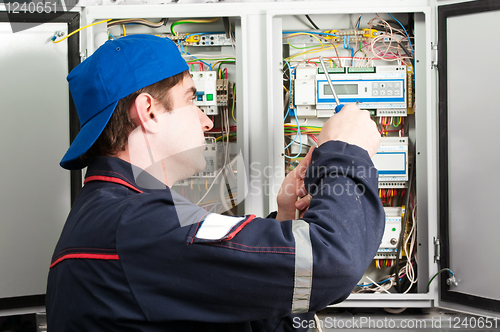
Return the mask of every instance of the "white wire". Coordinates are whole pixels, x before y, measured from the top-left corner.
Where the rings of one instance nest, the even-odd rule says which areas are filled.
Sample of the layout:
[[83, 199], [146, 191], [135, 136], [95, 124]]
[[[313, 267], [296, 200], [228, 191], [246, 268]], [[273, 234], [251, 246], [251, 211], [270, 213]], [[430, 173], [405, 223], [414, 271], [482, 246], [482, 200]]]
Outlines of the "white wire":
[[[387, 289], [381, 286], [372, 279], [369, 277], [367, 276], [365, 277], [375, 285], [381, 290], [389, 294], [391, 294]], [[390, 284], [391, 286], [392, 288], [392, 279]]]
[[[407, 273], [407, 277], [410, 282], [408, 289], [402, 294], [408, 293], [412, 287], [417, 281], [418, 278], [414, 279], [415, 275], [413, 266], [411, 262], [415, 240], [416, 234], [416, 224], [415, 220], [416, 210], [416, 204], [412, 210], [412, 227], [406, 239], [404, 249], [407, 257], [406, 268]], [[411, 243], [409, 252], [407, 252], [407, 247], [408, 241], [411, 236]]]
[[229, 135], [230, 131], [229, 120], [228, 107], [222, 107], [222, 117], [223, 121], [222, 130], [226, 135], [226, 142], [224, 145], [224, 139], [222, 139], [224, 148], [224, 163], [223, 167], [226, 178], [221, 178], [220, 189], [219, 191], [220, 195], [221, 203], [229, 214], [232, 215], [231, 208], [228, 204], [226, 200], [223, 182], [226, 183], [226, 181], [228, 170], [226, 166], [229, 159]]
[[314, 317], [316, 328], [318, 332], [323, 332], [323, 330], [318, 316], [317, 315], [316, 313], [314, 316]]

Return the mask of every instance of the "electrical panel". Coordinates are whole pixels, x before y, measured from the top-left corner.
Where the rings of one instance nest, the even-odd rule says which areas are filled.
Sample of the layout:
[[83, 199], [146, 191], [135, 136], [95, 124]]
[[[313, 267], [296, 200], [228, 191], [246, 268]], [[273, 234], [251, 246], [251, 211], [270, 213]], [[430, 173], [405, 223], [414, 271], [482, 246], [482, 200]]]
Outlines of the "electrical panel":
[[[400, 26], [397, 20], [386, 14], [363, 14], [353, 15], [350, 22], [335, 14], [314, 15], [321, 23], [322, 29], [304, 29], [296, 17], [281, 16], [282, 30], [282, 94], [284, 98], [284, 154], [285, 169], [292, 170], [312, 146], [317, 146], [317, 138], [323, 125], [331, 116], [335, 116], [336, 101], [327, 78], [327, 74], [341, 104], [356, 103], [361, 110], [368, 110], [382, 137], [378, 152], [371, 158], [379, 173], [379, 196], [386, 213], [385, 231], [377, 254], [354, 293], [377, 293], [381, 290], [376, 283], [388, 291], [396, 284], [397, 274], [407, 281], [405, 292], [416, 291], [415, 265], [416, 254], [416, 191], [411, 178], [415, 157], [411, 147], [416, 145], [416, 137], [409, 134], [414, 130], [414, 62], [413, 43], [407, 37], [408, 31]], [[346, 27], [353, 24], [356, 28]]]

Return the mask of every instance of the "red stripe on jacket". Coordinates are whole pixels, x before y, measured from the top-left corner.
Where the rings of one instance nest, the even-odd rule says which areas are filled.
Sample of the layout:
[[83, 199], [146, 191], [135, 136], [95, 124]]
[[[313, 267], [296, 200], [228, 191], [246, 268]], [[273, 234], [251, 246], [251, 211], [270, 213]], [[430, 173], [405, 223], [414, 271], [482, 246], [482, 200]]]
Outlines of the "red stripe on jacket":
[[73, 254], [68, 254], [61, 257], [55, 261], [50, 265], [50, 268], [52, 268], [59, 263], [67, 259], [89, 259], [110, 260], [119, 260], [119, 256], [116, 254], [98, 254], [80, 253], [77, 253]]
[[121, 179], [113, 177], [102, 176], [100, 175], [96, 175], [94, 176], [90, 176], [85, 179], [84, 184], [91, 181], [100, 181], [111, 182], [123, 185], [140, 193], [144, 192], [140, 190], [129, 183]]

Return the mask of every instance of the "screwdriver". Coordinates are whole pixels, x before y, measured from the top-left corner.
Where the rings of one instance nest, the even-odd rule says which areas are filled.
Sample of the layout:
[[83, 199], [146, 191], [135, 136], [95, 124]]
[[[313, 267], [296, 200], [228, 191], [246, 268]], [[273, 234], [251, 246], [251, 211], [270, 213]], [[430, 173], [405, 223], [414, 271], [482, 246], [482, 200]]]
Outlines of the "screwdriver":
[[329, 85], [332, 91], [335, 101], [337, 105], [335, 108], [335, 113], [337, 113], [341, 111], [341, 110], [344, 106], [344, 104], [340, 104], [339, 98], [338, 97], [336, 93], [330, 77], [328, 72], [324, 63], [323, 57], [321, 56], [319, 56], [320, 63], [323, 69]]

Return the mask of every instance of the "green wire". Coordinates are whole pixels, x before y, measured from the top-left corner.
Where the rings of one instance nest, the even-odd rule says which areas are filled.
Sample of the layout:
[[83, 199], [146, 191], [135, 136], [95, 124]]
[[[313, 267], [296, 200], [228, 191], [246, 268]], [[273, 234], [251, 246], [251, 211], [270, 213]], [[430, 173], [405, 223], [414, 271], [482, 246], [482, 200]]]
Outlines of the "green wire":
[[395, 118], [397, 117], [392, 117], [392, 124], [395, 128], [399, 125], [396, 125]]
[[429, 292], [429, 288], [432, 281], [441, 273], [448, 270], [452, 277], [454, 275], [452, 271], [448, 268], [444, 268], [440, 270], [432, 277], [427, 286], [427, 292]]
[[217, 73], [220, 71], [221, 67], [222, 64], [227, 63], [232, 63], [236, 61], [224, 61], [220, 62], [220, 63], [218, 67]]
[[199, 60], [203, 60], [207, 61], [214, 60], [222, 61], [224, 60], [228, 62], [233, 62], [237, 61], [233, 58], [196, 58], [195, 62], [196, 61]]
[[[227, 135], [223, 135], [223, 136], [217, 138], [216, 141], [219, 141], [227, 137]], [[233, 137], [236, 136], [236, 133], [231, 133], [229, 136], [229, 137]]]
[[233, 83], [233, 94], [232, 109], [231, 113], [232, 117], [235, 122], [236, 123], [237, 123], [236, 118], [234, 116], [235, 103], [236, 95], [236, 83]]
[[177, 25], [189, 23], [199, 23], [201, 22], [189, 21], [177, 21], [179, 22], [174, 22], [171, 26], [170, 28], [171, 30], [172, 35], [176, 36], [178, 35], [174, 32], [173, 28]]
[[293, 46], [293, 45], [289, 43], [288, 45], [293, 48], [296, 49], [305, 49], [314, 48], [322, 46], [323, 45], [316, 45], [303, 47], [299, 47]]
[[362, 48], [361, 41], [357, 42], [359, 43], [359, 50], [361, 50], [365, 56], [367, 63], [369, 63], [368, 57], [366, 53]]

